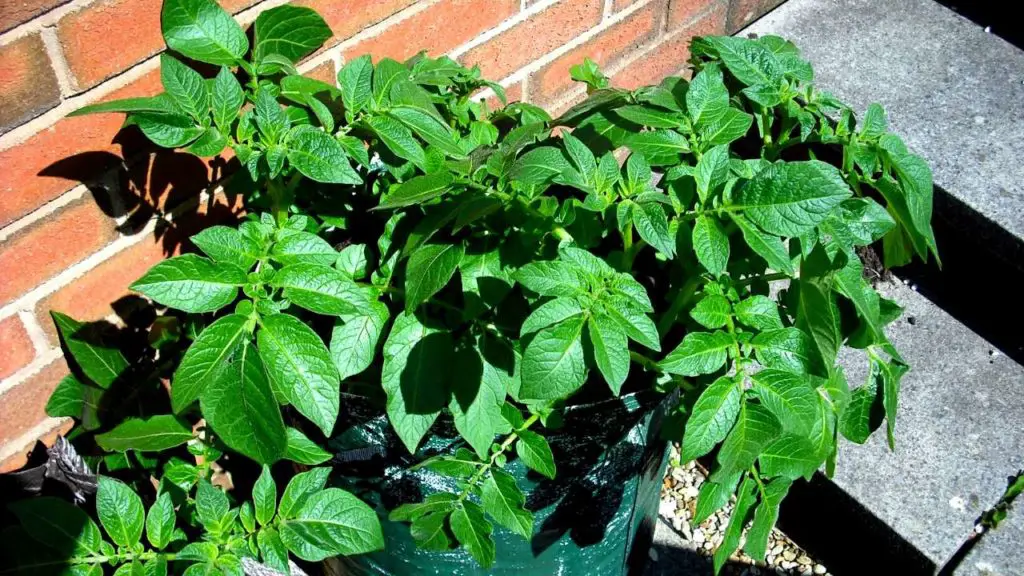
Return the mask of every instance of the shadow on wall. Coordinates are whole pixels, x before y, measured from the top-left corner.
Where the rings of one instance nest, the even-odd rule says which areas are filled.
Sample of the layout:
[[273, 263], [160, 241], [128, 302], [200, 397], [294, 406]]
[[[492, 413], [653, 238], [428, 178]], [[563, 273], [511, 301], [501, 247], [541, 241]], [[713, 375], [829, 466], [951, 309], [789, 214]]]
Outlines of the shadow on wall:
[[[88, 188], [95, 202], [108, 217], [121, 220], [117, 231], [129, 236], [142, 233], [152, 219], [156, 221], [154, 233], [166, 256], [189, 250], [188, 237], [204, 228], [217, 223], [229, 222], [238, 217], [236, 198], [229, 197], [229, 202], [215, 202], [213, 198], [197, 201], [202, 193], [236, 171], [240, 166], [237, 160], [220, 156], [202, 159], [186, 152], [160, 149], [149, 143], [137, 128], [129, 126], [118, 132], [112, 141], [121, 147], [121, 156], [104, 151], [83, 152], [57, 161], [43, 169], [37, 176], [60, 178], [79, 182]], [[115, 167], [97, 175], [97, 167]]]

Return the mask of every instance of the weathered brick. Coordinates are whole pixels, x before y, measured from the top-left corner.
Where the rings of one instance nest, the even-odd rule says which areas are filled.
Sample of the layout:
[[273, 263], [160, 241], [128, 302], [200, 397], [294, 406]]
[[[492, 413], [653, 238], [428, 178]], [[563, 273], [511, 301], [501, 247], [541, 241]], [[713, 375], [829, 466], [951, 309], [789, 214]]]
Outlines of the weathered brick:
[[143, 240], [114, 255], [80, 277], [43, 300], [36, 306], [36, 313], [40, 322], [53, 344], [57, 344], [56, 334], [49, 319], [49, 311], [54, 310], [61, 311], [81, 321], [94, 321], [102, 319], [114, 312], [112, 305], [121, 298], [130, 294], [128, 286], [159, 261], [191, 248], [188, 238], [205, 227], [233, 220], [241, 210], [239, 198], [227, 199], [219, 195], [211, 207], [202, 202], [196, 209], [178, 217], [169, 227], [159, 228], [157, 238]]
[[78, 89], [85, 90], [147, 58], [163, 48], [160, 24], [160, 15], [162, 0], [100, 0], [64, 17], [57, 23], [57, 32], [66, 60], [73, 75]]
[[[0, 463], [0, 474], [11, 472], [22, 468], [27, 462], [33, 450], [38, 446], [36, 442], [24, 447], [1, 462]], [[75, 423], [69, 418], [47, 433], [39, 440], [46, 447], [52, 446], [56, 440], [57, 436], [67, 434]]]
[[603, 67], [613, 66], [618, 59], [652, 40], [660, 31], [666, 5], [665, 0], [656, 0], [620, 21], [578, 47], [565, 54], [531, 75], [529, 83], [530, 100], [541, 105], [551, 103], [564, 94], [574, 84], [569, 75], [571, 67], [582, 62], [586, 58], [590, 58]]
[[47, 417], [44, 409], [50, 395], [62, 378], [69, 373], [63, 357], [58, 357], [45, 367], [36, 375], [0, 395], [0, 445], [6, 444], [22, 435], [41, 422]]
[[689, 57], [689, 43], [693, 36], [723, 34], [727, 6], [725, 1], [720, 1], [688, 26], [665, 38], [658, 45], [624, 68], [611, 76], [615, 86], [631, 89], [660, 82], [664, 77], [678, 73], [684, 68]]
[[[90, 180], [121, 163], [121, 156], [129, 152], [129, 146], [138, 144], [139, 139], [113, 142], [124, 120], [122, 114], [100, 114], [79, 117], [65, 118], [18, 144], [0, 152], [0, 199], [0, 226], [4, 226], [62, 194], [78, 182]], [[152, 95], [161, 91], [158, 72], [153, 71], [129, 85], [110, 94], [105, 100], [138, 96]]]
[[60, 101], [60, 91], [55, 74], [45, 50], [40, 34], [31, 34], [0, 48], [0, 132], [15, 127], [55, 106]]
[[333, 86], [337, 84], [337, 71], [336, 73], [334, 62], [329, 60], [322, 63], [303, 75], [322, 81]]
[[612, 5], [612, 9], [613, 13], [618, 12], [631, 5], [635, 3], [640, 0], [613, 0]]
[[297, 0], [294, 4], [312, 8], [321, 14], [330, 27], [334, 37], [325, 44], [328, 46], [336, 44], [350, 37], [360, 31], [415, 3], [417, 0], [349, 0], [345, 1], [331, 0]]
[[399, 60], [404, 60], [423, 50], [434, 56], [445, 53], [475, 37], [482, 32], [493, 27], [516, 12], [519, 7], [519, 0], [442, 0], [407, 18], [390, 26], [375, 36], [362, 41], [345, 51], [348, 59], [371, 53], [375, 59], [389, 57]]
[[460, 58], [467, 65], [479, 64], [485, 77], [501, 80], [528, 63], [566, 43], [598, 24], [602, 16], [603, 0], [567, 0], [551, 6], [512, 27], [489, 41], [469, 51]]
[[682, 26], [689, 24], [698, 14], [709, 6], [714, 4], [714, 0], [669, 0], [668, 22], [667, 27], [669, 32], [673, 31]]
[[0, 304], [5, 304], [101, 248], [116, 237], [115, 222], [100, 209], [91, 197], [86, 196], [35, 223], [6, 240], [0, 243], [0, 270], [5, 271], [0, 278]]
[[0, 321], [0, 371], [0, 380], [9, 376], [30, 363], [35, 355], [34, 347], [23, 323], [17, 315], [13, 315]]
[[51, 9], [69, 1], [70, 0], [0, 0], [0, 32], [3, 32], [29, 20]]
[[[510, 103], [523, 100], [523, 81], [518, 81], [505, 87], [506, 102]], [[487, 100], [488, 109], [493, 111], [503, 107], [501, 100], [495, 95], [491, 95]]]
[[726, 32], [731, 34], [736, 32], [752, 22], [764, 13], [766, 9], [764, 0], [731, 0], [726, 23]]

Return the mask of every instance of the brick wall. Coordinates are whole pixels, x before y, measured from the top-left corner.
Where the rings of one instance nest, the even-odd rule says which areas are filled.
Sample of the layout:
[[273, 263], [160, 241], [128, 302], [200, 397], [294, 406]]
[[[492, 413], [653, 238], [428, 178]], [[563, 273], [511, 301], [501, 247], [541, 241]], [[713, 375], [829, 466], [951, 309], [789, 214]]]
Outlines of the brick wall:
[[[159, 93], [157, 54], [163, 47], [159, 26], [160, 0], [0, 0], [0, 471], [19, 466], [37, 438], [48, 439], [68, 423], [46, 417], [43, 410], [48, 395], [66, 371], [47, 313], [53, 308], [85, 320], [113, 319], [128, 306], [126, 286], [158, 260], [180, 251], [187, 237], [202, 227], [231, 217], [238, 207], [213, 191], [227, 160], [194, 158], [184, 154], [153, 155], [141, 137], [128, 129], [119, 133], [121, 115], [66, 117], [79, 106], [109, 99]], [[681, 71], [688, 56], [685, 46], [692, 35], [733, 33], [781, 0], [296, 0], [321, 12], [335, 35], [299, 69], [332, 83], [339, 64], [364, 52], [403, 59], [424, 48], [434, 55], [446, 52], [467, 64], [479, 64], [487, 76], [504, 84], [511, 98], [535, 102], [557, 113], [582, 98], [582, 90], [568, 81], [568, 68], [588, 56], [599, 62], [619, 86], [635, 87]], [[221, 0], [244, 25], [252, 22], [261, 10], [282, 4], [283, 0]]]

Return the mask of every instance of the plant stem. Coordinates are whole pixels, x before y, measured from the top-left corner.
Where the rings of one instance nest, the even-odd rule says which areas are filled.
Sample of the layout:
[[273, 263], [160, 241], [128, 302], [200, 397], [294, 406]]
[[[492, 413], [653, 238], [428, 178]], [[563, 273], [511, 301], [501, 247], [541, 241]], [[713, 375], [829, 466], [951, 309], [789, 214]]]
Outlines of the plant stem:
[[498, 457], [510, 448], [518, 438], [517, 432], [527, 429], [535, 423], [539, 418], [539, 414], [533, 414], [526, 420], [522, 426], [507, 436], [500, 445], [498, 450], [495, 451], [484, 465], [480, 467], [474, 475], [470, 477], [467, 483], [467, 487], [459, 496], [457, 502], [461, 503], [467, 499], [471, 490], [495, 464]]
[[279, 227], [283, 227], [287, 220], [287, 207], [283, 206], [285, 190], [279, 178], [275, 178], [268, 181], [268, 191], [271, 203], [271, 214]]
[[736, 281], [736, 288], [741, 287], [760, 281], [770, 282], [780, 280], [787, 280], [791, 278], [788, 274], [779, 272], [775, 273], [771, 273], [749, 277]]
[[767, 500], [765, 488], [754, 465], [751, 465], [749, 472], [751, 476], [755, 481], [758, 487], [761, 497], [762, 502]]
[[635, 351], [631, 351], [629, 352], [631, 360], [632, 360], [647, 369], [655, 372], [659, 374], [663, 373], [663, 371], [655, 360], [647, 356]]

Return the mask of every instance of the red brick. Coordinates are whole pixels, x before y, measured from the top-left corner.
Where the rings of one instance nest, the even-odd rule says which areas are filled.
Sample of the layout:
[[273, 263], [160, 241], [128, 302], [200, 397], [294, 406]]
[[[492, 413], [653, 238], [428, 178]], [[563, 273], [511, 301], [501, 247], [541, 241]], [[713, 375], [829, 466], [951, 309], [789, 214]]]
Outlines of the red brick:
[[612, 75], [612, 79], [615, 86], [631, 89], [660, 82], [664, 77], [678, 73], [684, 68], [689, 57], [689, 42], [694, 36], [724, 34], [726, 7], [724, 1], [719, 3], [690, 25], [661, 41], [661, 43], [625, 68]]
[[[117, 153], [123, 147], [112, 143], [124, 121], [123, 114], [100, 114], [64, 119], [17, 145], [0, 152], [0, 199], [0, 226], [4, 226], [62, 194], [78, 182], [93, 178], [121, 163]], [[161, 91], [158, 72], [154, 71], [125, 87], [113, 92], [107, 99], [152, 95]]]
[[[519, 81], [509, 86], [505, 87], [506, 102], [510, 104], [514, 102], [523, 100], [523, 81]], [[501, 101], [496, 95], [491, 95], [487, 100], [488, 110], [492, 111], [500, 109], [504, 106]]]
[[65, 3], [70, 0], [0, 0], [0, 32], [3, 32], [29, 20], [55, 7]]
[[485, 77], [498, 80], [506, 77], [519, 68], [558, 47], [565, 44], [596, 25], [602, 17], [603, 0], [566, 0], [549, 7], [485, 43], [467, 52], [461, 59], [467, 65], [479, 64]]
[[[36, 447], [36, 443], [32, 443], [6, 459], [0, 463], [0, 474], [11, 472], [22, 468], [27, 462], [31, 453]], [[67, 420], [49, 432], [39, 439], [46, 447], [52, 446], [58, 436], [67, 434], [74, 425], [73, 420]]]
[[603, 67], [611, 66], [624, 55], [630, 53], [651, 40], [659, 33], [666, 5], [665, 0], [656, 0], [604, 31], [585, 43], [557, 59], [530, 76], [529, 88], [531, 101], [542, 105], [550, 103], [566, 93], [569, 88], [575, 84], [570, 77], [570, 68], [574, 65], [582, 63], [585, 58], [590, 58]]
[[669, 0], [668, 23], [667, 28], [669, 32], [673, 31], [684, 25], [689, 24], [701, 12], [714, 3], [714, 0]]
[[613, 0], [612, 7], [613, 13], [618, 12], [627, 7], [637, 2], [639, 0]]
[[101, 0], [62, 18], [57, 25], [57, 34], [69, 67], [77, 82], [77, 88], [83, 90], [94, 86], [103, 80], [125, 70], [163, 48], [160, 23], [161, 0]]
[[374, 37], [363, 40], [345, 52], [347, 60], [365, 54], [371, 54], [375, 60], [388, 57], [402, 61], [424, 50], [430, 55], [435, 56], [445, 53], [475, 37], [482, 32], [495, 26], [516, 12], [520, 6], [518, 0], [443, 0], [387, 28]]
[[16, 314], [0, 321], [0, 361], [0, 379], [6, 378], [31, 362], [35, 355], [34, 348], [23, 323]]
[[240, 198], [236, 198], [231, 205], [224, 197], [219, 197], [213, 206], [208, 208], [203, 202], [193, 211], [176, 219], [167, 229], [158, 230], [158, 238], [146, 239], [116, 254], [71, 283], [40, 302], [36, 309], [40, 324], [48, 334], [52, 343], [57, 344], [56, 335], [48, 316], [51, 309], [63, 312], [81, 321], [98, 321], [115, 312], [111, 305], [121, 298], [129, 294], [128, 286], [164, 258], [178, 254], [186, 247], [190, 246], [187, 239], [205, 227], [231, 220], [240, 212]]
[[22, 38], [0, 48], [0, 132], [15, 127], [55, 106], [60, 101], [60, 92], [56, 77], [39, 34], [34, 34]]
[[330, 46], [338, 43], [350, 37], [360, 31], [415, 3], [415, 0], [299, 0], [293, 4], [309, 7], [317, 11], [323, 17], [330, 27], [334, 35], [325, 45]]
[[317, 66], [313, 69], [305, 73], [304, 75], [329, 84], [333, 86], [337, 84], [337, 74], [333, 61], [328, 60]]
[[43, 368], [40, 373], [0, 395], [0, 446], [16, 439], [47, 418], [44, 408], [50, 395], [60, 381], [69, 371], [63, 358], [59, 357]]
[[252, 6], [261, 0], [222, 0], [218, 2], [224, 9], [233, 14]]
[[0, 304], [6, 304], [31, 289], [106, 245], [116, 237], [115, 222], [100, 209], [91, 197], [87, 196], [33, 224], [0, 244], [0, 269], [5, 271], [0, 278]]

